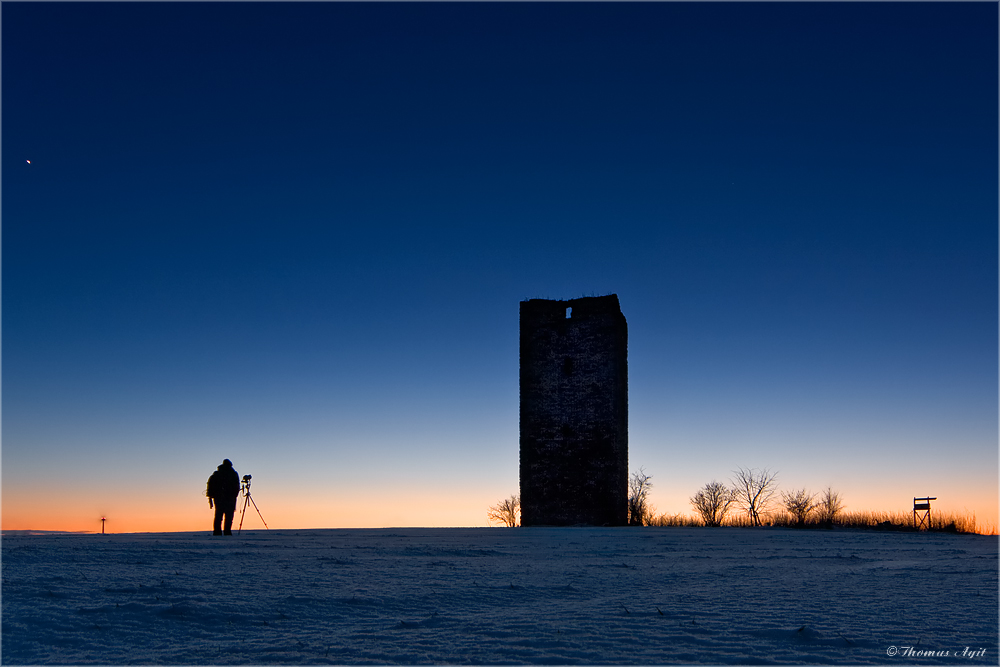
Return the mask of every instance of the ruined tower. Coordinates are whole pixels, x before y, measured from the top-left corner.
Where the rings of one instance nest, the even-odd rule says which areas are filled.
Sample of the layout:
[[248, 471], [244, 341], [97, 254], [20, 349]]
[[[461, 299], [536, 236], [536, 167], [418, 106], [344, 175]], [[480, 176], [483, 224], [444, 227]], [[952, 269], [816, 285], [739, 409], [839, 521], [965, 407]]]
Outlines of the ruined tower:
[[520, 489], [522, 525], [625, 525], [627, 521], [628, 412], [627, 389], [627, 324], [616, 295], [565, 300], [531, 299], [520, 303]]

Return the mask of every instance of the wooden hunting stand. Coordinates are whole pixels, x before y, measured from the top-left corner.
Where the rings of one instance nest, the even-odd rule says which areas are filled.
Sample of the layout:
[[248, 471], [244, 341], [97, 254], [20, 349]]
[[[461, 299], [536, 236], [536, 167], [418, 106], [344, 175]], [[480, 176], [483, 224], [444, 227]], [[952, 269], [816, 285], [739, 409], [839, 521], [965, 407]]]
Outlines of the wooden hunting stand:
[[938, 499], [934, 497], [915, 498], [913, 508], [913, 526], [917, 531], [924, 527], [926, 522], [926, 529], [931, 529], [931, 508], [930, 501]]

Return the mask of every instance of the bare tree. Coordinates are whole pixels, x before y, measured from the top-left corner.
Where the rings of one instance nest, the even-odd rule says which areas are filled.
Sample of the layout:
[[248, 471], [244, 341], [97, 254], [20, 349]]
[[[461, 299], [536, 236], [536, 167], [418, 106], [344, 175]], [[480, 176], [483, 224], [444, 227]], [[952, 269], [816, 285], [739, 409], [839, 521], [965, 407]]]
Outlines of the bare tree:
[[720, 526], [731, 506], [735, 501], [735, 490], [730, 488], [723, 484], [713, 480], [697, 492], [689, 501], [699, 514], [706, 526]]
[[834, 492], [830, 486], [821, 495], [817, 504], [818, 512], [820, 521], [827, 527], [831, 527], [837, 515], [844, 507], [839, 492]]
[[629, 480], [628, 515], [628, 526], [648, 526], [653, 516], [653, 510], [648, 503], [648, 493], [652, 485], [651, 476], [645, 474], [641, 467], [639, 472], [633, 472]]
[[786, 509], [795, 519], [797, 527], [803, 527], [808, 516], [818, 505], [815, 501], [816, 494], [811, 494], [804, 488], [798, 491], [781, 493], [782, 501]]
[[733, 472], [734, 476], [733, 483], [735, 490], [736, 501], [748, 515], [753, 526], [762, 526], [761, 516], [767, 513], [774, 494], [776, 490], [776, 472], [772, 473], [766, 468], [761, 470], [740, 468]]
[[499, 523], [509, 527], [515, 527], [519, 525], [520, 505], [519, 495], [515, 494], [509, 498], [501, 501], [489, 508], [487, 513], [488, 519], [491, 523]]

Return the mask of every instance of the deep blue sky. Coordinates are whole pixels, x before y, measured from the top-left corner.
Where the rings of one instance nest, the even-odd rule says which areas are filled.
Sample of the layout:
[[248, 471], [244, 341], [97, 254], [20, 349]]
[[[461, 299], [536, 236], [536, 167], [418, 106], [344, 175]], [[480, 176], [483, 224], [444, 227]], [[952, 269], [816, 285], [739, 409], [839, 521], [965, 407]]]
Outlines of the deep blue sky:
[[3, 527], [50, 503], [53, 487], [74, 495], [78, 522], [107, 511], [138, 531], [166, 504], [201, 528], [204, 480], [224, 455], [253, 475], [281, 526], [485, 523], [485, 505], [517, 490], [517, 318], [520, 299], [618, 293], [630, 328], [630, 459], [653, 475], [655, 504], [663, 511], [682, 512], [699, 486], [740, 466], [778, 468], [784, 488], [836, 486], [851, 508], [909, 509], [910, 496], [928, 493], [997, 521], [997, 7], [996, 3], [536, 4], [3, 3]]

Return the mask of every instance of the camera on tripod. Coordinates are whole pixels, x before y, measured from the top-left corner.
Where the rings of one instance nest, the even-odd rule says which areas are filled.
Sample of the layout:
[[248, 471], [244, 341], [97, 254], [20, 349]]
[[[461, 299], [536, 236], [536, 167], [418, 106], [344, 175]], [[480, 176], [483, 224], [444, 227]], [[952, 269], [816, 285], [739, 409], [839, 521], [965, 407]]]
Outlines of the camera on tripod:
[[266, 522], [265, 522], [250, 493], [250, 489], [252, 476], [248, 474], [243, 476], [242, 481], [241, 490], [245, 497], [238, 530], [238, 534], [241, 531], [246, 512], [247, 506], [252, 503], [254, 508], [257, 512], [265, 526], [265, 529], [268, 529]]

